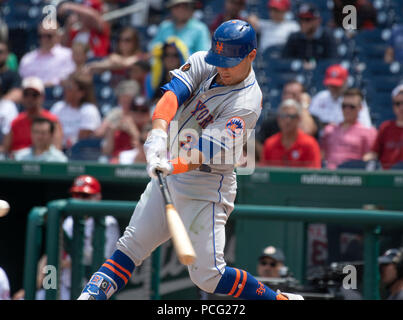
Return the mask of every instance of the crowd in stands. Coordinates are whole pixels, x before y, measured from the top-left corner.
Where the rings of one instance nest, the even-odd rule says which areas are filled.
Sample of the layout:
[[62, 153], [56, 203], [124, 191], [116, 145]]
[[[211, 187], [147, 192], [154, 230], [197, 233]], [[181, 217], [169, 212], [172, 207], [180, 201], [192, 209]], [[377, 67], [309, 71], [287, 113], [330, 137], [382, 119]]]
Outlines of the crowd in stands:
[[[326, 1], [296, 0], [165, 0], [147, 2], [140, 11], [114, 19], [107, 14], [132, 5], [135, 0], [86, 0], [64, 1], [56, 5], [50, 0], [23, 1], [7, 0], [0, 3], [0, 152], [3, 159], [50, 161], [88, 160], [120, 164], [145, 163], [142, 146], [150, 129], [153, 109], [162, 94], [160, 87], [170, 80], [170, 70], [180, 68], [192, 53], [210, 48], [212, 31], [223, 22], [230, 19], [246, 19], [256, 30], [258, 37], [258, 56], [253, 64], [263, 94], [263, 107], [256, 131], [256, 161], [261, 166], [274, 166], [336, 169], [349, 167], [395, 169], [403, 166], [403, 149], [403, 5], [397, 0], [330, 0]], [[51, 23], [42, 9], [48, 5], [55, 5], [57, 20]], [[354, 5], [357, 19], [346, 19], [345, 5]]]

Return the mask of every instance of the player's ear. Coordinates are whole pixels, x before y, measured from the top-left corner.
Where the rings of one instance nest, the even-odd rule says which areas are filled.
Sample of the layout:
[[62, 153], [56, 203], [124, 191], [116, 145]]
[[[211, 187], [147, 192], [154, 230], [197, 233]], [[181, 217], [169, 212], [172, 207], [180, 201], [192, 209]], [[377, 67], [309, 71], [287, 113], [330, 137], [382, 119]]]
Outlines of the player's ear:
[[248, 55], [250, 62], [253, 62], [256, 57], [257, 52], [256, 49], [253, 49]]

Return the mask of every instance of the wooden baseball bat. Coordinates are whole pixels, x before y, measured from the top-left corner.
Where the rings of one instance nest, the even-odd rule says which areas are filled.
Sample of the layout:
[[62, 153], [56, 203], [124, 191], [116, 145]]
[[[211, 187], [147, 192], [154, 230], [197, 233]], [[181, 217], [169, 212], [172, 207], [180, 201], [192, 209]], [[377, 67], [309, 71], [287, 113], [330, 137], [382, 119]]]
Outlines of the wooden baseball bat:
[[189, 237], [182, 220], [173, 204], [166, 181], [161, 172], [162, 171], [156, 171], [159, 181], [159, 183], [165, 204], [168, 227], [170, 231], [175, 249], [180, 262], [185, 265], [190, 265], [194, 263], [196, 255]]

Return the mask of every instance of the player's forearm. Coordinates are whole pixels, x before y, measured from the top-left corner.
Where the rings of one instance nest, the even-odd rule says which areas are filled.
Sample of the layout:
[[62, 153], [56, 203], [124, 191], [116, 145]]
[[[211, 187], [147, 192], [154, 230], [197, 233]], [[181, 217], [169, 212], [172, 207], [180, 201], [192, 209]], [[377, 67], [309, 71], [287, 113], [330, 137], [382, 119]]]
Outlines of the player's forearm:
[[168, 130], [168, 122], [166, 120], [162, 119], [154, 119], [152, 122], [152, 129], [159, 129], [164, 131], [165, 132], [169, 131]]

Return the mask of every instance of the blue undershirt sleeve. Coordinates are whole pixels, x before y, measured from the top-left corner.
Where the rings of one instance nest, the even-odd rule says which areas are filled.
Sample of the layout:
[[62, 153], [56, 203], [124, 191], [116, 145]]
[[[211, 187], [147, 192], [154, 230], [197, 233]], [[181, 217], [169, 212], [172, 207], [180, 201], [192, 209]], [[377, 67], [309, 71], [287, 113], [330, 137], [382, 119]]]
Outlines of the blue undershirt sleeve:
[[191, 93], [190, 92], [188, 88], [181, 80], [176, 77], [173, 77], [171, 81], [160, 88], [164, 91], [163, 92], [167, 91], [171, 91], [177, 96], [178, 102], [178, 106], [181, 106], [189, 97]]

